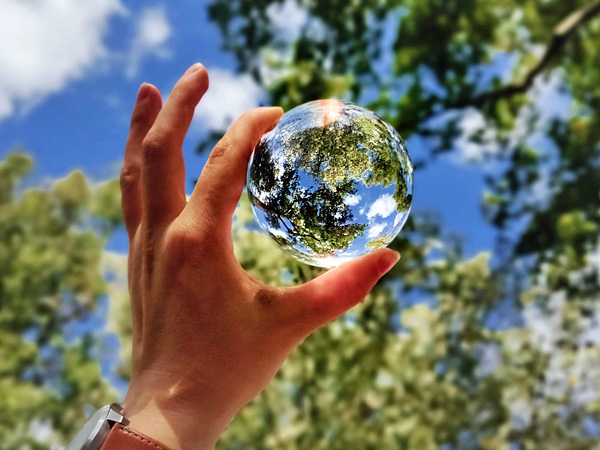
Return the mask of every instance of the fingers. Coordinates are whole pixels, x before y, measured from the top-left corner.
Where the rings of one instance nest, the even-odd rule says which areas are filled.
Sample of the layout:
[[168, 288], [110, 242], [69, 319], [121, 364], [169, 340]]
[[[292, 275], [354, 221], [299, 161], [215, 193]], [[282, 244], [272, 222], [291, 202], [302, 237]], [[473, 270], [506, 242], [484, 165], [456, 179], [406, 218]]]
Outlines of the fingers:
[[144, 139], [142, 147], [142, 195], [144, 211], [144, 220], [151, 224], [170, 222], [179, 214], [186, 204], [185, 187], [185, 170], [182, 152], [182, 145], [193, 116], [195, 108], [208, 87], [208, 74], [204, 66], [198, 63], [192, 66], [177, 83], [165, 105], [158, 115], [154, 124]]
[[354, 260], [347, 262], [336, 268], [297, 288], [292, 288], [293, 296], [298, 309], [293, 313], [297, 316], [299, 325], [308, 333], [334, 319], [362, 301], [382, 276], [394, 266], [400, 257], [398, 252], [386, 248], [378, 250]]
[[225, 135], [212, 151], [193, 192], [190, 202], [190, 207], [203, 215], [212, 217], [217, 228], [230, 235], [232, 216], [239, 200], [245, 183], [248, 160], [253, 150], [264, 133], [271, 129], [284, 112], [280, 107], [264, 107], [251, 110], [242, 115], [230, 128]]
[[137, 228], [142, 217], [141, 178], [142, 148], [142, 141], [152, 126], [162, 106], [162, 101], [159, 91], [152, 85], [144, 83], [139, 90], [132, 115], [129, 133], [126, 145], [124, 160], [120, 178], [122, 197], [122, 207], [126, 228], [130, 238]]

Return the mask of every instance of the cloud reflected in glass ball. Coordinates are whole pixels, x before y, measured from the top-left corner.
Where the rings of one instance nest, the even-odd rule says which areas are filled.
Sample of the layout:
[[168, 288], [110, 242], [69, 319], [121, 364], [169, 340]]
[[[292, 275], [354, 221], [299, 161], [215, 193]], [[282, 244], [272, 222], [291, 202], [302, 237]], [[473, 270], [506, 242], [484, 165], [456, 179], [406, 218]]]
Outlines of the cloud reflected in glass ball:
[[309, 264], [324, 267], [333, 267], [390, 243], [402, 228], [409, 214], [413, 190], [413, 168], [403, 140], [393, 128], [372, 112], [352, 103], [335, 100], [320, 100], [303, 104], [284, 114], [275, 128], [263, 136], [250, 159], [247, 177], [247, 187], [255, 218], [261, 228], [283, 248], [289, 251], [299, 260]]

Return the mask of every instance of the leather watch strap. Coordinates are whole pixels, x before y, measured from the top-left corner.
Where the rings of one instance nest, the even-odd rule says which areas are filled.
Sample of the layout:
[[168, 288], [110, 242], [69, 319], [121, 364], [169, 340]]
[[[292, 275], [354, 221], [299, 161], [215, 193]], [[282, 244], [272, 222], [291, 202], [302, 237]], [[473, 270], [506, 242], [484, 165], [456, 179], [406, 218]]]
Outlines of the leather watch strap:
[[130, 428], [119, 423], [116, 423], [112, 428], [107, 438], [103, 444], [100, 450], [169, 450], [166, 446], [142, 434], [132, 430]]

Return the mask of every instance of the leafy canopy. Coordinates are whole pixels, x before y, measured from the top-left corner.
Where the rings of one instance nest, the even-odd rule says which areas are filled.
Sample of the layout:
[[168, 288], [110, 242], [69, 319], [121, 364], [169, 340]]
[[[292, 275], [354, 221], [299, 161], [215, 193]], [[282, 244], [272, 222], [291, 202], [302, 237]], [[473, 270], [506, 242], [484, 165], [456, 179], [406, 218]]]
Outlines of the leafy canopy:
[[[522, 0], [442, 2], [438, 0], [334, 0], [327, 2], [285, 0], [307, 15], [297, 37], [279, 33], [280, 24], [273, 21], [282, 0], [212, 0], [209, 11], [242, 71], [252, 74], [273, 102], [288, 109], [306, 101], [334, 96], [355, 101], [376, 111], [405, 137], [417, 136], [426, 142], [432, 158], [445, 152], [458, 152], [457, 141], [475, 145], [492, 166], [482, 198], [483, 212], [499, 232], [498, 251], [465, 257], [457, 241], [443, 231], [435, 216], [413, 215], [401, 235], [390, 245], [404, 256], [363, 304], [307, 339], [291, 356], [268, 389], [238, 415], [219, 444], [219, 448], [238, 449], [537, 449], [541, 448], [598, 449], [598, 424], [600, 420], [600, 381], [598, 217], [600, 130], [600, 1]], [[14, 190], [32, 163], [26, 156], [11, 154], [0, 167], [0, 448], [48, 448], [51, 439], [38, 443], [31, 432], [47, 424], [61, 443], [84, 422], [83, 406], [110, 402], [115, 395], [102, 377], [92, 350], [98, 348], [97, 335], [66, 336], [70, 324], [90, 315], [108, 288], [101, 272], [102, 246], [107, 235], [119, 219], [116, 183], [93, 186], [77, 171], [48, 189]], [[299, 263], [261, 234], [247, 230], [251, 215], [249, 203], [243, 200], [234, 223], [235, 252], [244, 269], [272, 284], [298, 283], [315, 277], [321, 270]], [[123, 295], [112, 297], [111, 327], [118, 329], [124, 342], [131, 336]], [[568, 98], [564, 112], [547, 114], [559, 94]], [[465, 135], [464, 118], [477, 118], [480, 125]], [[421, 168], [429, 162], [428, 157], [414, 164]]]

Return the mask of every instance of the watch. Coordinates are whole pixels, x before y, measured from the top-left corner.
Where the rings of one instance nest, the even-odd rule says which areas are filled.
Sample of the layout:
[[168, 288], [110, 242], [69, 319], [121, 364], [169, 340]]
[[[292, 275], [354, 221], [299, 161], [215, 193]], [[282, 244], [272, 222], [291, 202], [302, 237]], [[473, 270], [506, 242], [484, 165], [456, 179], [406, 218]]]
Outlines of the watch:
[[147, 449], [160, 450], [169, 450], [163, 445], [140, 433], [134, 431], [126, 426], [130, 423], [122, 414], [122, 407], [118, 404], [111, 404], [101, 408], [94, 413], [69, 445], [66, 450], [107, 450], [119, 450], [123, 449], [132, 450], [143, 450]]

